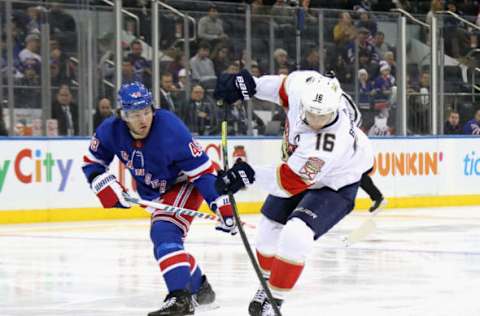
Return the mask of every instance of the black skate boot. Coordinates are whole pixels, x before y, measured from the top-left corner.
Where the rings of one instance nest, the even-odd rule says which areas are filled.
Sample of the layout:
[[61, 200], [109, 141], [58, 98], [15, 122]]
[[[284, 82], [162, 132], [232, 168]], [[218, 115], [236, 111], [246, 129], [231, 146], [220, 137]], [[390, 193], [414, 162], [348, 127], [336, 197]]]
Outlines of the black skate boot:
[[[261, 316], [276, 316], [275, 312], [271, 303], [269, 302], [271, 301], [266, 300], [263, 305], [262, 307]], [[284, 302], [281, 300], [273, 298], [275, 303], [278, 307], [280, 310], [281, 304]]]
[[167, 295], [165, 299], [163, 304], [159, 310], [149, 313], [148, 316], [175, 316], [194, 315], [194, 307], [192, 298], [191, 294], [187, 291], [183, 290], [178, 290], [172, 292]]
[[250, 316], [261, 316], [262, 314], [262, 308], [267, 299], [266, 294], [263, 288], [259, 288], [250, 302], [248, 309], [249, 313]]
[[369, 209], [370, 214], [371, 213], [375, 213], [377, 212], [387, 204], [387, 202], [384, 198], [383, 195], [381, 198], [373, 201], [372, 205]]
[[203, 276], [202, 277], [202, 283], [200, 288], [197, 293], [193, 295], [193, 297], [199, 305], [204, 305], [213, 303], [215, 301], [216, 295], [207, 279], [205, 275]]

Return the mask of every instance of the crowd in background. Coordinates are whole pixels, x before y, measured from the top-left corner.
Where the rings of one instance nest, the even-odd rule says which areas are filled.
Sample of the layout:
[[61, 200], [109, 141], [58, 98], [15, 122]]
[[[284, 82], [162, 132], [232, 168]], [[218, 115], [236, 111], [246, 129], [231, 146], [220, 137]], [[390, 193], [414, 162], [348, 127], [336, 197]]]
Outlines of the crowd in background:
[[[381, 28], [372, 11], [400, 7], [415, 13], [424, 14], [427, 21], [433, 12], [446, 9], [466, 17], [479, 17], [479, 4], [474, 1], [378, 1], [361, 0], [357, 1], [337, 1], [334, 7], [350, 11], [336, 11], [335, 16], [326, 26], [325, 69], [334, 71], [346, 92], [357, 95], [358, 105], [363, 115], [362, 127], [370, 136], [395, 135], [397, 60], [396, 47], [386, 41], [386, 31]], [[230, 15], [222, 16], [224, 7], [212, 2], [204, 2], [199, 10], [205, 12], [196, 17], [198, 39], [191, 44], [192, 57], [188, 61], [179, 40], [183, 37], [183, 21], [166, 17], [160, 44], [162, 55], [160, 66], [160, 107], [175, 113], [186, 123], [194, 135], [218, 135], [223, 109], [217, 108], [212, 93], [217, 79], [223, 72], [236, 73], [246, 66], [246, 53], [243, 42], [236, 37], [244, 34], [232, 26]], [[79, 135], [79, 111], [76, 93], [78, 86], [75, 57], [78, 46], [76, 39], [77, 26], [73, 17], [59, 5], [49, 5], [48, 9], [38, 5], [24, 5], [15, 8], [12, 21], [15, 97], [15, 108], [41, 109], [41, 75], [42, 63], [48, 62], [53, 95], [51, 118], [56, 120], [58, 135]], [[297, 69], [316, 70], [320, 69], [320, 54], [317, 43], [305, 41], [302, 45], [302, 59], [299, 65], [289, 53], [293, 51], [295, 25], [291, 18], [292, 8], [287, 0], [266, 1], [254, 0], [252, 4], [253, 21], [261, 39], [254, 38], [252, 50], [251, 73], [255, 76], [266, 74], [287, 74]], [[126, 18], [122, 39], [124, 54], [122, 65], [122, 82], [140, 81], [151, 89], [152, 62], [145, 57], [146, 43], [151, 37], [147, 27], [136, 35], [133, 21]], [[414, 121], [428, 116], [430, 83], [429, 69], [414, 63], [408, 65], [406, 83], [412, 116], [408, 120], [409, 134], [428, 134], [427, 124], [418, 124]], [[254, 135], [282, 135], [285, 115], [280, 107], [254, 99], [253, 103], [252, 124]], [[478, 45], [477, 32], [460, 27], [456, 19], [445, 19], [444, 34], [451, 40], [445, 41], [445, 53], [459, 59]], [[480, 111], [475, 112], [479, 105], [473, 105], [469, 112], [450, 105], [444, 128], [445, 134], [479, 134]], [[238, 103], [230, 108], [227, 115], [232, 134], [245, 135], [248, 131], [248, 112], [245, 103]], [[93, 121], [95, 128], [105, 118], [114, 114], [115, 92], [107, 88], [97, 100]], [[318, 29], [318, 16], [312, 12], [312, 8], [330, 8], [333, 2], [303, 0], [298, 3], [304, 10], [305, 31]], [[261, 16], [273, 15], [278, 39], [271, 57], [262, 39], [264, 26]], [[50, 23], [49, 61], [42, 61], [41, 53], [40, 28], [44, 18]], [[6, 32], [2, 36], [1, 58], [0, 62], [2, 73], [7, 70]], [[102, 71], [102, 80], [113, 81], [114, 70], [107, 65]], [[124, 7], [146, 5], [146, 1], [124, 1]], [[0, 122], [0, 134], [6, 134], [3, 118]], [[465, 88], [457, 84], [456, 91], [460, 92]], [[274, 62], [273, 68], [268, 64], [272, 57]], [[189, 3], [176, 2], [188, 8]], [[480, 17], [472, 22], [480, 24]], [[358, 69], [354, 64], [358, 55]], [[422, 6], [427, 12], [418, 12]], [[356, 79], [358, 90], [354, 92]]]

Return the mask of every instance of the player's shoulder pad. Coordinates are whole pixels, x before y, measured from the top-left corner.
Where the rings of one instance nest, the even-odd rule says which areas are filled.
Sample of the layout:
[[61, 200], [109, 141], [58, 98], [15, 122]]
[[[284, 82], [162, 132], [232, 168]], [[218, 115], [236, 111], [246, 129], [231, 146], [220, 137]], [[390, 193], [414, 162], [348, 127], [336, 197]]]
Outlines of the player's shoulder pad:
[[98, 135], [102, 135], [107, 137], [112, 134], [115, 135], [115, 131], [121, 126], [122, 122], [122, 120], [118, 117], [114, 115], [114, 116], [109, 117], [102, 121], [102, 123], [96, 128], [95, 133]]
[[[177, 136], [181, 135], [191, 138], [190, 133], [184, 123], [180, 118], [170, 111], [163, 109], [156, 109], [155, 112], [155, 129], [165, 135], [173, 136]], [[168, 138], [173, 138], [172, 136]]]

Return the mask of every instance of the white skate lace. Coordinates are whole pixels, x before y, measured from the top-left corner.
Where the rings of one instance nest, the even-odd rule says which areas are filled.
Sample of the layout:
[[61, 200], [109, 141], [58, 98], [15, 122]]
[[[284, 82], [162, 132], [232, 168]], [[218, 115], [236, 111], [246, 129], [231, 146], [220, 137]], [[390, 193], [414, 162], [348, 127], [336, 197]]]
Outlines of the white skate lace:
[[264, 302], [266, 298], [266, 294], [264, 290], [262, 289], [258, 289], [254, 296], [253, 301], [256, 301], [262, 303]]
[[170, 298], [164, 302], [160, 309], [160, 310], [164, 310], [167, 309], [176, 303], [176, 297], [171, 297], [173, 298]]
[[271, 302], [266, 301], [263, 306], [262, 309], [262, 316], [275, 316], [275, 311], [274, 313], [273, 306], [269, 303]]

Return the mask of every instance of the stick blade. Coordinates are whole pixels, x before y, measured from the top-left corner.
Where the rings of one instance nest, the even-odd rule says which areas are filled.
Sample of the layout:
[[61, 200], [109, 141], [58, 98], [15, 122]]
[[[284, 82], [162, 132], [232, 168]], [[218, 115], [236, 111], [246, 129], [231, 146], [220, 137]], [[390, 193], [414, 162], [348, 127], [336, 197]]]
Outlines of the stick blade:
[[346, 246], [348, 246], [364, 239], [376, 230], [376, 225], [373, 219], [374, 218], [369, 218], [364, 222], [359, 226], [359, 227], [355, 229], [347, 236], [345, 240]]

